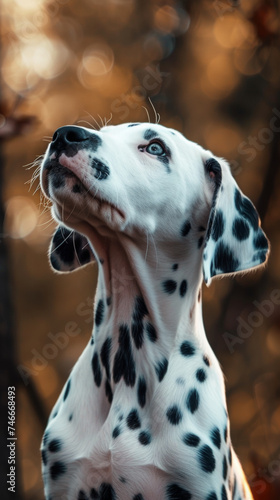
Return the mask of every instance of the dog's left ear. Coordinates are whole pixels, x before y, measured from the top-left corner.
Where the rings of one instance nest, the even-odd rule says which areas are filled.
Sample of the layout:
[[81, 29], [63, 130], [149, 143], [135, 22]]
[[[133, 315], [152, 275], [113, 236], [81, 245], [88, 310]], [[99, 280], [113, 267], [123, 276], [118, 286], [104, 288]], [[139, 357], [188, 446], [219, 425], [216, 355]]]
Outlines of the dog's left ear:
[[95, 260], [93, 253], [86, 237], [77, 232], [60, 225], [56, 230], [52, 238], [52, 239], [49, 251], [49, 259], [51, 266], [55, 271], [62, 272], [69, 272], [77, 269]]
[[206, 180], [212, 194], [212, 203], [209, 216], [203, 255], [203, 273], [205, 282], [209, 286], [211, 282], [211, 278], [217, 275], [232, 273], [248, 270], [265, 263], [269, 252], [269, 243], [261, 228], [258, 213], [252, 202], [242, 194], [231, 174], [228, 164], [223, 160], [218, 160], [209, 156], [204, 161]]

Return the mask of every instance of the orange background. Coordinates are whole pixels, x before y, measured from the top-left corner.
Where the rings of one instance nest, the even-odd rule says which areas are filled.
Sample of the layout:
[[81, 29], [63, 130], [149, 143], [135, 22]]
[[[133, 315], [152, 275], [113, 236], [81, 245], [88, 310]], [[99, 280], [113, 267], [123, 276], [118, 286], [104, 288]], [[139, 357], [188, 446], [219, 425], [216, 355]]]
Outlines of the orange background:
[[[228, 160], [239, 186], [258, 208], [264, 228], [271, 242], [272, 250], [267, 269], [245, 276], [214, 281], [209, 289], [204, 289], [204, 317], [209, 339], [225, 373], [233, 443], [251, 483], [255, 499], [279, 499], [280, 465], [280, 308], [272, 299], [280, 288], [280, 193], [279, 170], [280, 104], [279, 82], [280, 77], [279, 2], [260, 0], [228, 1], [126, 0], [2, 0], [1, 38], [2, 50], [0, 133], [5, 155], [5, 237], [9, 250], [13, 305], [15, 310], [17, 368], [23, 379], [17, 390], [17, 484], [24, 500], [43, 499], [39, 448], [45, 421], [72, 367], [88, 341], [91, 330], [91, 308], [96, 282], [96, 268], [92, 266], [68, 276], [54, 275], [47, 264], [47, 249], [54, 227], [47, 203], [40, 196], [38, 172], [41, 157], [56, 128], [69, 123], [99, 128], [108, 119], [114, 124], [130, 121], [155, 121], [154, 105], [163, 125], [176, 128], [189, 138]], [[54, 347], [49, 335], [64, 331], [68, 321], [75, 322], [81, 330], [64, 348]], [[246, 339], [237, 335], [240, 318], [254, 327]], [[254, 301], [272, 303], [270, 314], [257, 316]], [[228, 332], [239, 339], [230, 349], [226, 341]], [[31, 398], [33, 384], [39, 399], [36, 405]]]

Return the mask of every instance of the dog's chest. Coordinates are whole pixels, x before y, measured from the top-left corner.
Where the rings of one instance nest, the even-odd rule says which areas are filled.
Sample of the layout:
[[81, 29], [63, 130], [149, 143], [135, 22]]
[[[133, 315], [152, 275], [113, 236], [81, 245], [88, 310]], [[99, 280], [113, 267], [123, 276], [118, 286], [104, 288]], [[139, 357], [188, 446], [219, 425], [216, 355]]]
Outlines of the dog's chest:
[[[221, 382], [214, 367], [202, 352], [193, 353], [191, 343], [184, 342], [171, 359], [166, 370], [160, 373], [161, 382], [156, 375], [150, 379], [138, 375], [133, 386], [129, 386], [122, 380], [117, 384], [111, 404], [106, 396], [106, 380], [97, 385], [94, 375], [86, 368], [93, 357], [93, 348], [89, 345], [75, 367], [54, 409], [47, 429], [43, 451], [44, 472], [51, 480], [47, 482], [50, 494], [55, 495], [68, 491], [68, 498], [77, 498], [80, 490], [84, 491], [89, 497], [91, 489], [98, 491], [104, 485], [111, 485], [118, 499], [127, 500], [140, 493], [146, 498], [162, 499], [168, 485], [180, 484], [182, 488], [190, 487], [195, 494], [197, 476], [204, 472], [209, 482], [214, 477], [212, 473], [222, 468], [220, 448], [228, 455], [231, 445], [221, 438], [227, 425]], [[209, 404], [210, 395], [215, 393], [216, 403], [214, 407]], [[220, 438], [219, 448], [213, 443], [215, 432]]]

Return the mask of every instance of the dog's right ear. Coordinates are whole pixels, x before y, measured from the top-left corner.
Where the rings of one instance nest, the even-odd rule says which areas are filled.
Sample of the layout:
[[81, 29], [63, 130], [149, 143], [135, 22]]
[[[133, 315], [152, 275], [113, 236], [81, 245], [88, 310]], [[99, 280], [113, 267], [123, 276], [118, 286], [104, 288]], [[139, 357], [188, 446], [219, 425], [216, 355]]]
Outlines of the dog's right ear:
[[51, 266], [55, 271], [62, 272], [69, 272], [77, 269], [95, 260], [93, 253], [86, 237], [75, 231], [69, 229], [63, 226], [58, 226], [53, 236], [49, 251], [49, 259]]

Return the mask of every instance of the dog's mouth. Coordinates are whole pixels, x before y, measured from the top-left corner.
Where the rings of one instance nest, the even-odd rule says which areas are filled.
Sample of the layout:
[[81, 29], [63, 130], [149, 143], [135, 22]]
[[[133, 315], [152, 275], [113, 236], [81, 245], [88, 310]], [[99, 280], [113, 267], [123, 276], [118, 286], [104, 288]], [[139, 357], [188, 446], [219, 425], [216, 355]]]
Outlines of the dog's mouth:
[[67, 223], [66, 217], [83, 217], [86, 211], [87, 218], [99, 219], [104, 222], [113, 229], [123, 227], [126, 221], [125, 213], [116, 204], [104, 197], [103, 193], [101, 194], [98, 184], [98, 174], [93, 178], [89, 173], [89, 158], [87, 153], [83, 151], [79, 151], [75, 156], [69, 157], [64, 152], [59, 155], [53, 152], [45, 161], [42, 168], [41, 185], [46, 196], [53, 202], [56, 216], [63, 222]]

